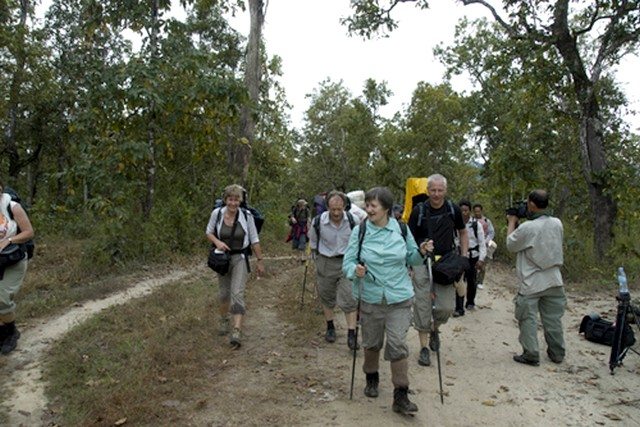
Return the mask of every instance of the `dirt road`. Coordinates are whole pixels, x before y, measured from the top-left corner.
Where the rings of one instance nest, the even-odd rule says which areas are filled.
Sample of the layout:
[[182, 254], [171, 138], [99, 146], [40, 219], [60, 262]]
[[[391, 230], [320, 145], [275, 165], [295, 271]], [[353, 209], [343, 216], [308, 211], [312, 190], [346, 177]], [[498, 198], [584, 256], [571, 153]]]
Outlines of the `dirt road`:
[[[327, 344], [322, 340], [323, 324], [319, 317], [317, 333], [298, 338], [295, 325], [285, 322], [279, 314], [282, 292], [299, 292], [292, 277], [300, 275], [302, 266], [285, 267], [250, 288], [247, 296], [249, 310], [243, 347], [235, 352], [230, 350], [220, 365], [226, 368], [216, 373], [205, 403], [188, 416], [188, 425], [360, 425], [427, 425], [450, 426], [492, 425], [501, 426], [546, 425], [640, 425], [640, 356], [631, 353], [613, 377], [607, 368], [609, 348], [585, 341], [577, 332], [582, 316], [591, 312], [612, 315], [615, 310], [613, 294], [599, 298], [569, 295], [569, 306], [564, 322], [568, 352], [565, 362], [557, 366], [544, 357], [539, 367], [522, 366], [512, 361], [512, 355], [520, 352], [513, 312], [513, 270], [494, 264], [477, 299], [478, 309], [460, 318], [452, 319], [443, 327], [441, 357], [445, 395], [444, 405], [440, 404], [435, 354], [431, 368], [417, 365], [418, 339], [414, 330], [410, 332], [410, 362], [411, 398], [420, 408], [416, 417], [405, 418], [391, 412], [392, 390], [388, 363], [382, 363], [380, 395], [376, 400], [363, 396], [364, 376], [361, 371], [361, 354], [357, 362], [354, 400], [349, 400], [351, 355], [346, 346], [346, 329], [339, 315], [337, 344]], [[73, 308], [65, 315], [24, 331], [18, 349], [0, 371], [0, 385], [13, 393], [8, 402], [11, 425], [42, 425], [42, 415], [47, 403], [44, 398], [40, 363], [49, 343], [92, 314], [113, 304], [125, 303], [128, 298], [141, 297], [158, 286], [183, 278], [188, 274], [206, 274], [198, 269], [194, 272], [177, 272], [164, 278], [146, 281], [121, 294]], [[227, 345], [221, 337], [219, 345]]]

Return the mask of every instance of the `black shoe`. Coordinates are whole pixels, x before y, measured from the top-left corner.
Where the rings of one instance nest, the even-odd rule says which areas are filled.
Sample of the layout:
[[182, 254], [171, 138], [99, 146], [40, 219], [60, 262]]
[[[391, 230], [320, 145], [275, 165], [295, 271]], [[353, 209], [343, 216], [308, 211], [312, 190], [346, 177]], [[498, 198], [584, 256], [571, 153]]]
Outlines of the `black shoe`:
[[17, 342], [20, 337], [20, 332], [14, 328], [12, 332], [3, 340], [0, 349], [0, 354], [6, 355], [13, 351], [17, 346]]
[[395, 412], [407, 415], [411, 415], [418, 411], [418, 407], [408, 399], [408, 387], [403, 387], [399, 388], [394, 388], [394, 398], [392, 406], [392, 410]]
[[325, 337], [325, 340], [330, 343], [334, 343], [336, 340], [336, 334], [335, 329], [331, 328], [333, 329], [327, 329]]
[[453, 312], [453, 317], [457, 317], [464, 316], [464, 314], [465, 314], [463, 310], [457, 310]]
[[429, 346], [430, 349], [435, 352], [439, 350], [440, 345], [439, 332], [438, 330], [435, 330], [430, 333]]
[[539, 366], [539, 361], [528, 359], [523, 355], [513, 355], [513, 360], [519, 363], [526, 364], [532, 366]]
[[420, 352], [418, 360], [418, 364], [422, 366], [430, 366], [430, 355], [429, 350], [427, 347], [423, 347]]
[[379, 373], [375, 372], [376, 373], [366, 373], [366, 386], [364, 390], [365, 396], [373, 398], [378, 397]]
[[348, 337], [348, 346], [350, 350], [355, 350], [359, 349], [359, 346], [356, 340], [355, 334], [349, 334]]
[[552, 354], [548, 349], [547, 352], [547, 353], [550, 360], [554, 363], [558, 364], [562, 363], [564, 358], [562, 357], [556, 356]]

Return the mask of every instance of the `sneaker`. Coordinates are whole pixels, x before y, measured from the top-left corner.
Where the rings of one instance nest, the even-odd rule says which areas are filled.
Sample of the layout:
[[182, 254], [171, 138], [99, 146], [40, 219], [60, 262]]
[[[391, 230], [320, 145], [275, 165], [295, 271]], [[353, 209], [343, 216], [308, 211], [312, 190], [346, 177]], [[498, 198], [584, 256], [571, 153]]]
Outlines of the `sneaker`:
[[218, 325], [218, 335], [221, 336], [227, 335], [229, 333], [230, 325], [230, 320], [228, 316], [221, 316]]
[[530, 359], [527, 359], [523, 354], [521, 355], [515, 355], [513, 356], [513, 360], [519, 363], [526, 364], [532, 366], [539, 366], [539, 361]]
[[325, 336], [325, 340], [330, 343], [334, 343], [336, 340], [336, 334], [335, 329], [327, 329]]
[[351, 335], [351, 333], [348, 337], [348, 346], [350, 350], [355, 350], [359, 349], [359, 346], [356, 340], [355, 334]]
[[406, 415], [411, 415], [418, 412], [418, 407], [408, 399], [408, 387], [400, 387], [394, 389], [394, 397], [392, 406], [392, 410], [397, 413], [400, 413]]
[[235, 347], [240, 347], [241, 345], [241, 332], [239, 328], [234, 328], [231, 334], [230, 340], [230, 344]]
[[434, 352], [439, 350], [440, 345], [439, 332], [438, 330], [435, 330], [430, 333], [429, 346], [429, 348]]
[[2, 342], [0, 349], [0, 354], [6, 355], [13, 351], [17, 346], [17, 342], [20, 337], [20, 333], [17, 329], [13, 329], [15, 330], [7, 336]]
[[378, 397], [379, 373], [375, 372], [376, 373], [366, 373], [366, 385], [364, 391], [365, 396], [373, 398]]
[[467, 304], [465, 308], [466, 310], [471, 311], [475, 310], [476, 308], [475, 304]]
[[480, 290], [484, 289], [484, 287], [482, 283], [478, 283], [477, 285], [477, 289], [481, 289]]
[[418, 360], [418, 364], [422, 366], [430, 366], [430, 355], [429, 350], [427, 347], [423, 347], [420, 352]]
[[463, 314], [465, 314], [463, 310], [456, 310], [454, 311], [452, 316], [455, 317], [460, 317], [465, 315]]

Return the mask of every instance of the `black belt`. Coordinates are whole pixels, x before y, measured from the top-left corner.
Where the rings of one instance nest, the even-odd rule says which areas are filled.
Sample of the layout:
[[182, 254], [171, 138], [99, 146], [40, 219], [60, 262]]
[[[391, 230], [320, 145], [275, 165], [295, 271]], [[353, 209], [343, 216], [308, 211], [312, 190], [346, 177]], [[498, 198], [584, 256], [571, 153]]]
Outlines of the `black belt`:
[[322, 256], [326, 258], [335, 259], [340, 259], [344, 258], [344, 254], [340, 255], [331, 256], [327, 256], [320, 254]]

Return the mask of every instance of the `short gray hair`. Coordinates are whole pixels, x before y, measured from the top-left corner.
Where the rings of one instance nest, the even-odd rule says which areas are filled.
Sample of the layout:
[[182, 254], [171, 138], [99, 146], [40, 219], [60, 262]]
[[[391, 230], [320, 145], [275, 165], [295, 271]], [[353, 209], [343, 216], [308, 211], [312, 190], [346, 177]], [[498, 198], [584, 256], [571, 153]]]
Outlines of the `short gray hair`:
[[439, 174], [432, 174], [426, 179], [428, 180], [427, 184], [427, 188], [429, 188], [432, 182], [442, 182], [444, 185], [446, 189], [447, 187], [447, 180], [443, 175]]

